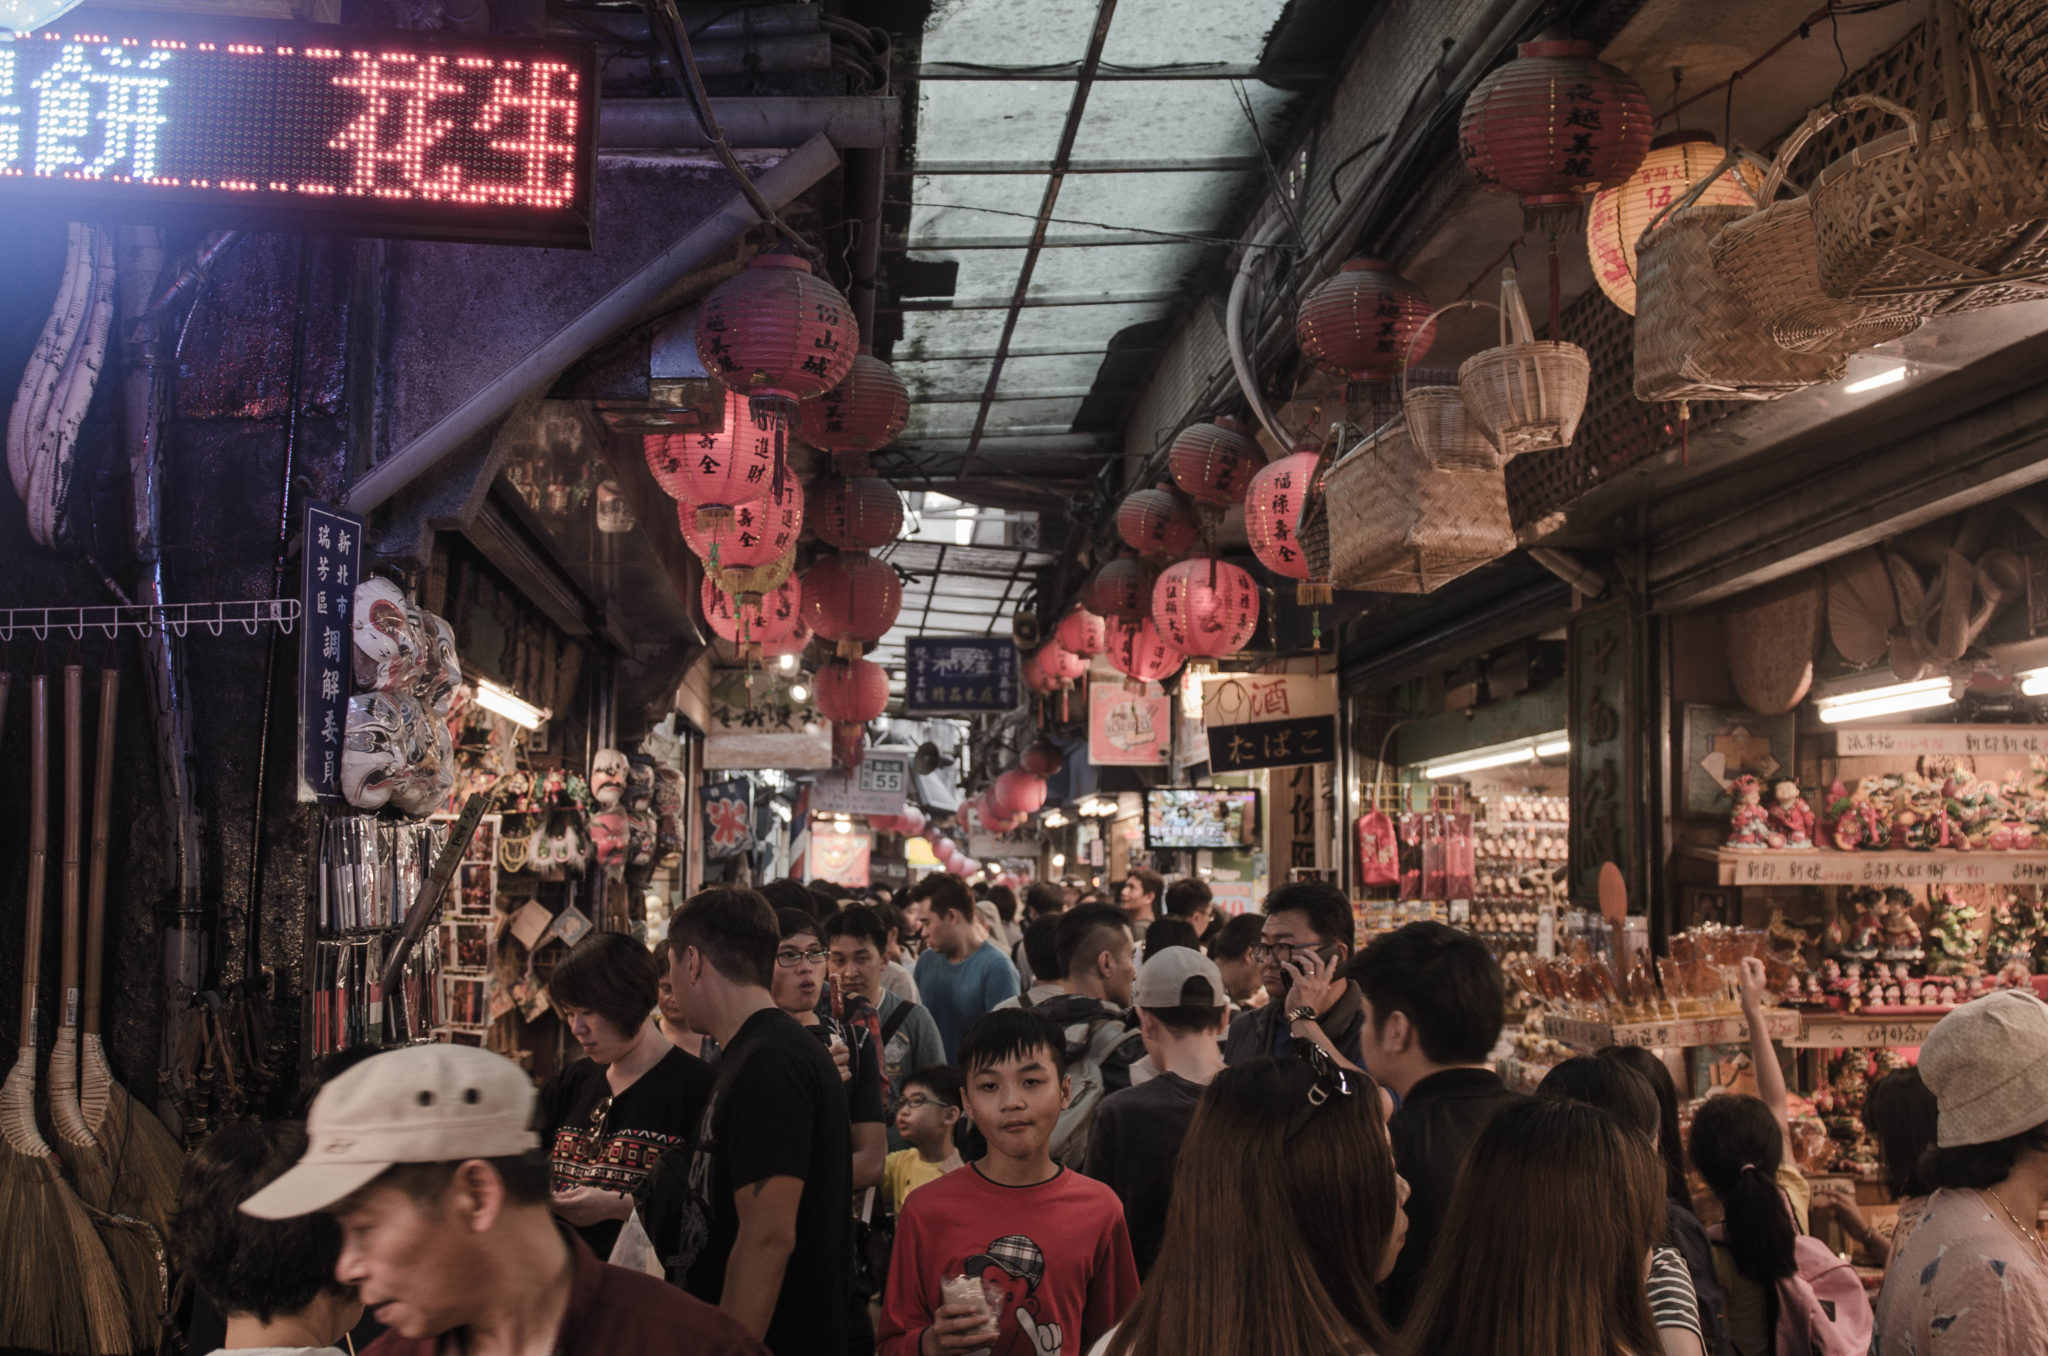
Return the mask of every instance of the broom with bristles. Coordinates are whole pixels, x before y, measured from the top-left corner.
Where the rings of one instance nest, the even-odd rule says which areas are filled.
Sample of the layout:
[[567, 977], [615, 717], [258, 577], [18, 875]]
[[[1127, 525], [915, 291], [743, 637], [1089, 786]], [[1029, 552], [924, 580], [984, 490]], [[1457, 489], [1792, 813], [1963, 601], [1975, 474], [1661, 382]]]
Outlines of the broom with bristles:
[[65, 668], [65, 814], [62, 861], [61, 1017], [56, 1041], [50, 1057], [46, 1098], [56, 1148], [82, 1201], [87, 1205], [120, 1281], [129, 1323], [132, 1351], [153, 1350], [159, 1342], [167, 1279], [161, 1236], [146, 1221], [121, 1213], [107, 1156], [84, 1121], [78, 1099], [79, 940], [83, 803], [82, 784], [83, 668], [74, 664]]
[[111, 789], [119, 684], [119, 670], [106, 669], [102, 676], [93, 801], [90, 877], [87, 891], [82, 996], [79, 1104], [85, 1125], [105, 1153], [114, 1177], [113, 1199], [118, 1213], [137, 1216], [163, 1232], [167, 1231], [184, 1167], [184, 1154], [162, 1121], [134, 1101], [114, 1079], [99, 1037]]
[[47, 677], [32, 677], [30, 845], [19, 1052], [0, 1093], [0, 1279], [0, 1347], [59, 1353], [119, 1353], [128, 1349], [128, 1333], [116, 1275], [85, 1208], [59, 1175], [59, 1162], [37, 1130], [34, 1108], [37, 1056], [36, 1026], [43, 898], [47, 872], [48, 792]]

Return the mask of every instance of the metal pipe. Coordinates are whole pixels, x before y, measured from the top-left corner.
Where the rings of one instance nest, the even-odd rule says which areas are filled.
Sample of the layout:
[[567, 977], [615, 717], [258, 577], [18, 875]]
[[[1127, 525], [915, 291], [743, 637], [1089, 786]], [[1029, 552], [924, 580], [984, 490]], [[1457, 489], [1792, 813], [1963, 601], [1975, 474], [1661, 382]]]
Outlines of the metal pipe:
[[[901, 102], [880, 96], [818, 96], [810, 97], [712, 98], [712, 110], [730, 147], [745, 149], [790, 148], [823, 133], [839, 149], [883, 149], [896, 144]], [[608, 99], [601, 104], [598, 143], [603, 150], [708, 149], [712, 143], [690, 101], [682, 98]]]
[[[406, 445], [377, 464], [351, 487], [346, 505], [354, 512], [367, 513], [506, 415], [520, 399], [552, 382], [577, 359], [606, 342], [666, 297], [679, 281], [731, 246], [762, 220], [741, 194], [734, 194], [717, 211], [538, 345]], [[755, 180], [755, 188], [777, 211], [836, 168], [840, 158], [826, 137], [818, 134]]]
[[873, 343], [873, 320], [876, 303], [884, 193], [888, 169], [895, 156], [892, 148], [878, 148], [858, 152], [857, 173], [850, 172], [857, 166], [849, 165], [853, 196], [850, 215], [858, 221], [860, 233], [856, 246], [850, 299], [854, 307], [860, 339], [864, 347]]
[[1290, 220], [1285, 212], [1276, 212], [1255, 233], [1241, 255], [1229, 295], [1226, 310], [1226, 336], [1232, 371], [1240, 389], [1256, 418], [1283, 451], [1291, 446], [1291, 440], [1268, 406], [1243, 342], [1243, 314], [1250, 287], [1251, 270], [1261, 251], [1287, 228]]
[[[803, 69], [821, 69], [831, 66], [834, 48], [829, 35], [819, 30], [814, 31], [751, 35], [720, 40], [693, 40], [692, 46], [703, 74], [726, 74]], [[546, 31], [549, 35], [642, 45], [654, 42], [646, 14], [623, 11], [576, 11], [573, 18], [553, 17], [547, 22]]]

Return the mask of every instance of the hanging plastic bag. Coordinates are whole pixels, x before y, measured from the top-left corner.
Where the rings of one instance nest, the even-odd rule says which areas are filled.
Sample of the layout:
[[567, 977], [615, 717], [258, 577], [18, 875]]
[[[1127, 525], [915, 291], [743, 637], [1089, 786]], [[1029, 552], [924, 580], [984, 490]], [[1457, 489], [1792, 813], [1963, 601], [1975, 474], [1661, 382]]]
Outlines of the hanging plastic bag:
[[1383, 811], [1375, 810], [1360, 817], [1357, 824], [1358, 846], [1362, 884], [1373, 887], [1396, 886], [1400, 880], [1398, 839], [1392, 817]]
[[665, 1280], [666, 1275], [651, 1240], [639, 1218], [636, 1206], [623, 1225], [607, 1260], [614, 1265]]

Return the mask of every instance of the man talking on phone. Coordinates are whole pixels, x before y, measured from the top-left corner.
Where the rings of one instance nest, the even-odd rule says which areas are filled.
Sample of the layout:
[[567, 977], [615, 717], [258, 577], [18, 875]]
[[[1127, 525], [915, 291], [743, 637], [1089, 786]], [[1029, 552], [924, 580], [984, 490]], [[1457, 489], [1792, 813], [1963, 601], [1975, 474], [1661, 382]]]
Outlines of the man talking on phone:
[[1320, 1041], [1354, 1064], [1364, 1068], [1360, 1045], [1365, 1013], [1359, 989], [1339, 973], [1354, 949], [1354, 921], [1349, 901], [1339, 887], [1323, 881], [1300, 881], [1281, 886], [1268, 894], [1263, 905], [1265, 917], [1260, 941], [1253, 949], [1270, 1000], [1265, 1006], [1241, 1014], [1231, 1025], [1223, 1045], [1226, 1064], [1235, 1065], [1266, 1055], [1287, 1056], [1297, 1040]]

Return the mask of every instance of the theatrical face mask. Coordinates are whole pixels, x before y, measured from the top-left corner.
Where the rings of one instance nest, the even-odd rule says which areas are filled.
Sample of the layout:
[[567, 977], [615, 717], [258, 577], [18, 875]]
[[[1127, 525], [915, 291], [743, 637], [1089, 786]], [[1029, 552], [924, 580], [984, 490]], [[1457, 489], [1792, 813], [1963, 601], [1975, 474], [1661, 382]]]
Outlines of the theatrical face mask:
[[609, 809], [619, 802], [625, 791], [629, 769], [626, 755], [618, 749], [600, 749], [594, 756], [591, 770], [590, 785], [592, 796], [600, 806]]
[[406, 761], [403, 745], [403, 716], [396, 698], [374, 691], [350, 697], [342, 758], [342, 782], [344, 795], [350, 804], [365, 810], [377, 810], [387, 804], [406, 771]]
[[352, 624], [355, 676], [359, 687], [388, 692], [409, 691], [427, 660], [427, 643], [401, 590], [389, 580], [374, 576], [359, 583], [354, 594]]

